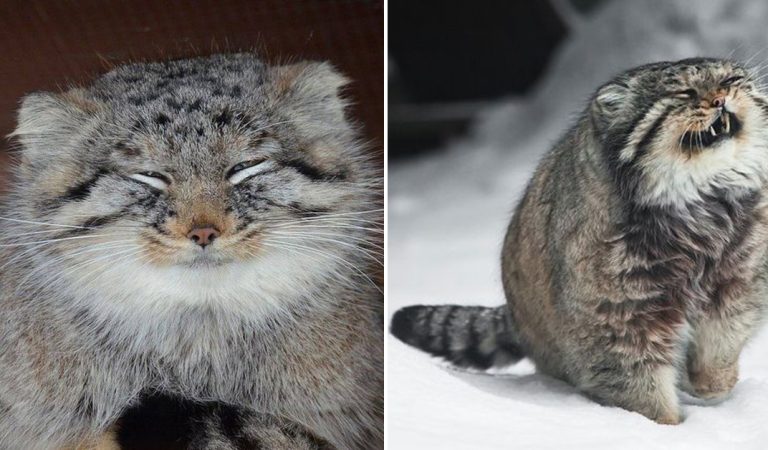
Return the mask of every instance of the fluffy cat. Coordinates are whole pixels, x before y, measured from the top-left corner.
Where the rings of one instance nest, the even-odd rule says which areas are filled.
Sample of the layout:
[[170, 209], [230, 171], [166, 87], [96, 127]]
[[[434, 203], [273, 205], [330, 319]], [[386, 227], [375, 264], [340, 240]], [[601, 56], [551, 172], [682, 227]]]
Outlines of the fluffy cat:
[[[381, 173], [358, 140], [358, 129], [345, 116], [346, 102], [338, 92], [348, 81], [327, 63], [308, 62], [270, 67], [251, 54], [230, 54], [184, 60], [125, 65], [102, 76], [90, 86], [61, 93], [35, 93], [24, 98], [13, 137], [18, 141], [17, 165], [0, 216], [0, 449], [44, 449], [94, 446], [128, 409], [150, 396], [167, 395], [201, 407], [194, 448], [379, 448], [383, 447], [382, 296], [366, 268], [380, 260], [377, 233], [381, 233]], [[224, 423], [237, 423], [237, 430], [221, 429]], [[222, 422], [222, 414], [238, 418]]]
[[599, 402], [636, 411], [661, 424], [678, 424], [682, 419], [676, 386], [704, 398], [723, 397], [737, 382], [739, 353], [762, 321], [768, 301], [766, 179], [768, 172], [768, 101], [746, 69], [734, 61], [698, 58], [651, 64], [629, 70], [601, 87], [580, 119], [540, 163], [511, 221], [502, 250], [502, 277], [508, 305], [497, 308], [449, 306], [411, 306], [398, 311], [392, 319], [392, 333], [405, 342], [465, 367], [485, 368], [513, 363], [524, 356], [530, 357], [540, 371], [569, 382]]

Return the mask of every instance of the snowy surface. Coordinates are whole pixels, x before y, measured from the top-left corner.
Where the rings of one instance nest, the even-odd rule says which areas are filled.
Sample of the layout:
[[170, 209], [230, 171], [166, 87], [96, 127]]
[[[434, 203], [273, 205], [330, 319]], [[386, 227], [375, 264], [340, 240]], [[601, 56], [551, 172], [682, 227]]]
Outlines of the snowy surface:
[[[415, 303], [432, 304], [448, 303], [498, 305], [504, 301], [500, 283], [499, 258], [500, 244], [513, 207], [542, 153], [562, 134], [573, 116], [581, 109], [592, 90], [620, 70], [646, 62], [695, 56], [732, 56], [760, 66], [768, 57], [768, 31], [768, 1], [657, 0], [613, 2], [586, 21], [559, 50], [547, 74], [530, 98], [505, 101], [481, 117], [471, 138], [452, 144], [445, 152], [404, 165], [390, 164], [388, 218], [388, 310], [391, 315], [397, 308]], [[499, 376], [456, 371], [388, 336], [387, 385], [387, 448], [392, 449], [677, 449], [768, 449], [768, 329], [750, 343], [741, 358], [741, 378], [729, 398], [717, 405], [704, 405], [692, 398], [684, 399], [685, 422], [678, 426], [661, 426], [626, 410], [598, 406], [564, 383], [540, 374], [525, 360]]]

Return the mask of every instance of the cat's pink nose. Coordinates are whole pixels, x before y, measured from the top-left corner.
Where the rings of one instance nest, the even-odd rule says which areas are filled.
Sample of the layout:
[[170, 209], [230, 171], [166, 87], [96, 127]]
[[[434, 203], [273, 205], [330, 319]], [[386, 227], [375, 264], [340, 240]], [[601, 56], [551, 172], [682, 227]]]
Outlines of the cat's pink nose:
[[208, 245], [210, 245], [214, 240], [220, 236], [220, 232], [214, 227], [210, 225], [206, 225], [201, 227], [197, 227], [193, 229], [188, 233], [187, 237], [194, 242], [204, 248]]
[[725, 97], [723, 96], [717, 96], [712, 100], [711, 105], [716, 108], [722, 108], [725, 104]]

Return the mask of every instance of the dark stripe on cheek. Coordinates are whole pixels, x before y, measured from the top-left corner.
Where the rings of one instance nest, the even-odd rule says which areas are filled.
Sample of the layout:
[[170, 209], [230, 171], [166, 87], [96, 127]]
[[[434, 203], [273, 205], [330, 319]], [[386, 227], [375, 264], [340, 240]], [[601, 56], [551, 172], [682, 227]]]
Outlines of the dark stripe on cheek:
[[299, 202], [294, 201], [288, 205], [291, 209], [299, 213], [300, 213], [301, 217], [320, 217], [327, 214], [331, 213], [333, 211], [329, 208], [307, 206], [303, 205]]
[[114, 222], [120, 219], [124, 214], [119, 213], [106, 216], [98, 216], [90, 218], [84, 222], [82, 226], [92, 228], [96, 228], [104, 226]]
[[632, 132], [642, 120], [646, 117], [648, 113], [655, 104], [655, 102], [637, 108], [642, 110], [633, 117], [631, 121], [626, 128], [608, 130], [605, 136], [605, 149], [609, 162], [614, 169], [619, 165], [618, 158], [619, 152], [628, 146], [629, 137]]
[[638, 152], [635, 156], [635, 158], [642, 154], [646, 151], [647, 147], [655, 138], [661, 130], [667, 118], [672, 111], [674, 106], [668, 105], [662, 113], [653, 123], [649, 131], [646, 133], [638, 144]]
[[98, 182], [101, 177], [105, 176], [108, 172], [102, 169], [97, 172], [96, 174], [86, 181], [71, 188], [64, 194], [57, 199], [60, 202], [76, 201], [85, 199], [89, 196], [92, 190]]
[[302, 175], [314, 181], [332, 181], [339, 180], [343, 181], [347, 178], [347, 174], [343, 171], [325, 172], [303, 160], [299, 159], [291, 159], [282, 161], [281, 162], [283, 166], [292, 168]]
[[283, 161], [283, 165], [291, 168], [295, 170], [302, 175], [314, 181], [324, 180], [328, 175], [323, 173], [317, 168], [312, 166], [304, 161], [298, 159], [289, 160]]
[[99, 228], [115, 222], [125, 216], [123, 213], [116, 213], [105, 216], [96, 216], [89, 218], [80, 224], [79, 226], [84, 228], [72, 228], [60, 234], [61, 237], [77, 236], [89, 234]]
[[160, 240], [154, 236], [144, 233], [146, 234], [142, 234], [142, 237], [153, 245], [154, 245], [161, 248], [168, 248], [168, 246]]
[[766, 103], [766, 101], [759, 97], [755, 96], [750, 96], [754, 102], [758, 105], [766, 116], [768, 116], [768, 103]]

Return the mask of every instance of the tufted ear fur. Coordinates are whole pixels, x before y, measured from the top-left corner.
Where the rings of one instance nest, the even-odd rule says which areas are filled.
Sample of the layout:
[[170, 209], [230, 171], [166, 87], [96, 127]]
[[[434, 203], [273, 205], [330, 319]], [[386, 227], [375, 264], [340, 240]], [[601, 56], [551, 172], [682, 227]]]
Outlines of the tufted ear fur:
[[618, 82], [611, 82], [601, 87], [595, 95], [590, 106], [590, 113], [594, 124], [599, 132], [604, 132], [614, 124], [618, 118], [622, 116], [622, 112], [627, 104], [630, 90], [626, 84]]
[[348, 79], [340, 73], [330, 64], [326, 62], [302, 62], [294, 64], [274, 67], [269, 72], [274, 104], [279, 105], [280, 110], [291, 115], [292, 120], [303, 126], [313, 128], [313, 131], [321, 132], [329, 128], [342, 129], [347, 127], [347, 123], [344, 118], [344, 112], [348, 102], [340, 96], [341, 89], [349, 83]]
[[59, 94], [40, 92], [27, 95], [23, 100], [18, 113], [17, 128], [8, 136], [17, 139], [21, 146], [21, 163], [35, 165], [50, 160], [56, 160], [58, 155], [70, 148], [77, 137], [82, 135], [84, 128], [90, 119], [99, 109], [98, 104], [86, 98], [81, 89], [74, 89], [65, 93]]

